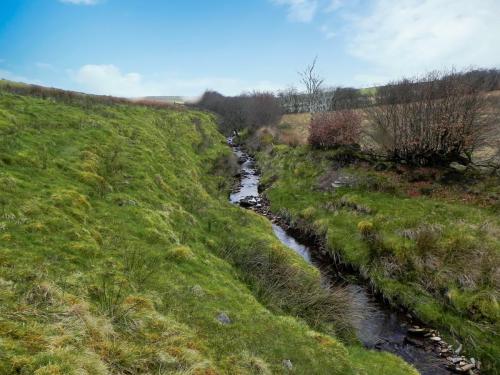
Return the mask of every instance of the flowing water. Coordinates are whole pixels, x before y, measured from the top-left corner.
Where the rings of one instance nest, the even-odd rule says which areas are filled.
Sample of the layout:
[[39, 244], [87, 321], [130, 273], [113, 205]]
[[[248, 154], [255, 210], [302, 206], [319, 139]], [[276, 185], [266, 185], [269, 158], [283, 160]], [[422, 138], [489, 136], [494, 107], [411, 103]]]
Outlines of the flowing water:
[[[336, 271], [334, 276], [326, 270], [332, 265], [326, 265], [324, 259], [320, 260], [314, 257], [318, 252], [314, 245], [306, 245], [292, 235], [279, 225], [273, 223], [272, 228], [277, 238], [286, 246], [300, 255], [308, 262], [316, 266], [331, 279], [331, 284], [342, 286], [363, 306], [363, 310], [369, 312], [355, 327], [359, 340], [368, 348], [390, 352], [399, 356], [412, 365], [423, 375], [432, 375], [451, 374], [451, 371], [446, 368], [447, 362], [432, 352], [432, 348], [418, 346], [408, 340], [408, 330], [413, 324], [409, 316], [385, 304], [374, 296], [366, 285], [349, 275], [343, 276]], [[232, 144], [229, 138], [229, 143], [232, 147], [241, 164], [241, 177], [240, 186], [230, 196], [230, 201], [235, 204], [239, 204], [246, 200], [258, 201], [260, 198], [258, 189], [260, 180], [254, 161], [241, 147]]]

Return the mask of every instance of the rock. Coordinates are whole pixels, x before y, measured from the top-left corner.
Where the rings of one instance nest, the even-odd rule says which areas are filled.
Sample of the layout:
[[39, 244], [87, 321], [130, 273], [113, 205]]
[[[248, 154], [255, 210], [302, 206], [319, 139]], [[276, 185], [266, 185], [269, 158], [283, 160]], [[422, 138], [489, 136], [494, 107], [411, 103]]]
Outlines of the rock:
[[293, 369], [293, 365], [292, 362], [288, 359], [284, 359], [282, 362], [283, 367], [290, 371]]
[[448, 166], [458, 172], [464, 173], [467, 169], [467, 166], [464, 165], [457, 162], [453, 162]]
[[472, 364], [467, 364], [465, 365], [460, 368], [462, 372], [468, 372], [468, 371], [473, 369], [476, 366]]
[[221, 324], [226, 325], [231, 324], [232, 322], [228, 315], [226, 313], [222, 312], [217, 316], [217, 319]]
[[255, 206], [258, 202], [258, 198], [252, 196], [248, 196], [240, 200], [239, 205], [243, 207], [251, 207]]
[[423, 341], [419, 339], [409, 337], [405, 337], [405, 341], [414, 346], [419, 347], [423, 347], [424, 345]]
[[384, 171], [390, 168], [389, 167], [387, 164], [383, 163], [377, 163], [374, 168], [377, 171]]
[[440, 337], [436, 336], [432, 337], [430, 337], [430, 340], [436, 342], [440, 342], [442, 339]]
[[483, 175], [492, 175], [495, 173], [495, 169], [494, 167], [484, 166], [477, 166], [475, 169], [477, 172]]
[[423, 328], [417, 328], [413, 327], [408, 329], [408, 333], [415, 335], [422, 335], [426, 333], [426, 330]]

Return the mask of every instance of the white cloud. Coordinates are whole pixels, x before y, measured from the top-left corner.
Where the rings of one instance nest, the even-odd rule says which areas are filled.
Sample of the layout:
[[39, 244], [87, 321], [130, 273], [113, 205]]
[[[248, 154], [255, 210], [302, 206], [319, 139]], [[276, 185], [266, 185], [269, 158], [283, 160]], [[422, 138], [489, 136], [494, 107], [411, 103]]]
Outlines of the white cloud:
[[99, 0], [59, 0], [60, 2], [69, 4], [80, 5], [95, 5], [99, 3], [101, 1]]
[[336, 11], [344, 6], [344, 1], [346, 0], [330, 0], [330, 1], [326, 8], [325, 9], [326, 12], [329, 13]]
[[31, 79], [24, 76], [19, 75], [7, 70], [0, 69], [0, 79], [5, 79], [10, 81], [28, 83], [41, 85], [45, 84], [43, 82], [37, 79]]
[[178, 77], [172, 77], [166, 76], [153, 79], [147, 79], [142, 75], [138, 73], [123, 73], [119, 68], [114, 65], [85, 65], [76, 71], [68, 71], [69, 74], [73, 81], [78, 84], [80, 90], [91, 93], [127, 97], [136, 97], [166, 95], [194, 96], [199, 95], [206, 89], [214, 89], [228, 95], [234, 95], [246, 91], [255, 90], [278, 90], [282, 85], [266, 81], [254, 82], [249, 82], [234, 78], [220, 77], [210, 77], [183, 79]]
[[428, 70], [453, 66], [460, 68], [471, 66], [500, 66], [500, 23], [498, 19], [500, 12], [500, 0], [483, 0], [478, 2], [467, 0], [403, 0], [396, 2], [389, 0], [374, 0], [373, 6], [367, 15], [355, 18], [351, 21], [350, 30], [351, 35], [349, 53], [354, 56], [374, 64], [378, 74], [395, 76], [405, 74], [414, 74]]
[[318, 7], [318, 0], [270, 0], [275, 4], [287, 7], [288, 11], [288, 17], [290, 21], [306, 23], [311, 22], [316, 14]]
[[336, 37], [337, 35], [337, 33], [331, 30], [327, 25], [322, 25], [324, 26], [321, 26], [320, 30], [324, 36], [327, 40], [330, 40]]
[[122, 73], [115, 65], [84, 65], [76, 72], [70, 72], [70, 74], [75, 81], [83, 87], [92, 90], [92, 93], [101, 94], [125, 96], [134, 96], [136, 92], [140, 95], [144, 95], [144, 83], [141, 75], [137, 73]]

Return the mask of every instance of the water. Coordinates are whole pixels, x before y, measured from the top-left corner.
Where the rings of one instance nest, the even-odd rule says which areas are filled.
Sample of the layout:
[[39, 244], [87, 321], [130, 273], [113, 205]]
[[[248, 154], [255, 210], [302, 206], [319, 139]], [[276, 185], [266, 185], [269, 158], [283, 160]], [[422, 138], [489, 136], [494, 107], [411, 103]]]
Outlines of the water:
[[233, 192], [230, 196], [230, 201], [233, 203], [238, 203], [243, 199], [247, 197], [258, 197], [259, 195], [258, 188], [260, 180], [255, 168], [255, 161], [244, 152], [238, 147], [234, 147], [234, 152], [239, 161], [240, 160], [244, 159], [244, 161], [241, 165], [241, 181], [239, 190]]
[[[411, 320], [403, 313], [394, 309], [378, 300], [374, 296], [366, 286], [355, 282], [346, 283], [347, 278], [337, 276], [330, 276], [332, 284], [344, 286], [347, 292], [363, 306], [363, 310], [367, 312], [366, 316], [358, 322], [355, 328], [359, 340], [368, 348], [390, 352], [399, 356], [416, 367], [419, 372], [424, 375], [447, 375], [453, 373], [445, 367], [447, 362], [432, 352], [407, 342], [408, 329], [411, 325]], [[230, 195], [230, 202], [237, 204], [248, 198], [260, 199], [258, 189], [260, 179], [255, 167], [255, 161], [239, 147], [233, 145], [234, 152], [241, 162], [241, 179], [239, 188]], [[332, 275], [327, 269], [332, 265], [322, 264], [325, 260], [315, 259], [315, 250], [313, 246], [302, 243], [280, 226], [273, 223], [272, 228], [277, 238], [286, 246], [300, 255], [308, 262], [316, 266], [325, 274]], [[233, 144], [229, 139], [229, 145]]]

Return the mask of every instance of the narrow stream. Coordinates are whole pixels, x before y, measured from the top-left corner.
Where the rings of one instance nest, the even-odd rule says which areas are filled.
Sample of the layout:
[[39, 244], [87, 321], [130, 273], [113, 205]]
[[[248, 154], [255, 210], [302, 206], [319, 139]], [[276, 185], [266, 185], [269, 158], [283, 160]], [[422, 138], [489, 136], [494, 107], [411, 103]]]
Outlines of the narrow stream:
[[[435, 347], [425, 345], [423, 341], [412, 339], [408, 330], [415, 327], [415, 323], [405, 313], [398, 311], [377, 299], [370, 291], [368, 287], [361, 282], [353, 281], [345, 282], [354, 279], [347, 274], [345, 278], [337, 276], [329, 276], [333, 285], [344, 286], [349, 293], [364, 306], [364, 310], [370, 312], [359, 323], [356, 328], [358, 339], [368, 348], [390, 352], [399, 356], [412, 365], [423, 375], [432, 375], [451, 374], [452, 372], [447, 368], [448, 362], [436, 354]], [[230, 196], [230, 202], [246, 207], [259, 207], [261, 200], [258, 190], [260, 177], [256, 169], [255, 162], [241, 147], [232, 144], [231, 139], [228, 140], [241, 165], [241, 177], [240, 186]], [[272, 227], [277, 238], [286, 246], [299, 254], [308, 262], [316, 266], [325, 274], [332, 274], [325, 270], [329, 267], [319, 262], [325, 262], [314, 258], [318, 251], [313, 246], [302, 243], [299, 239], [295, 238], [282, 227], [273, 222]]]

